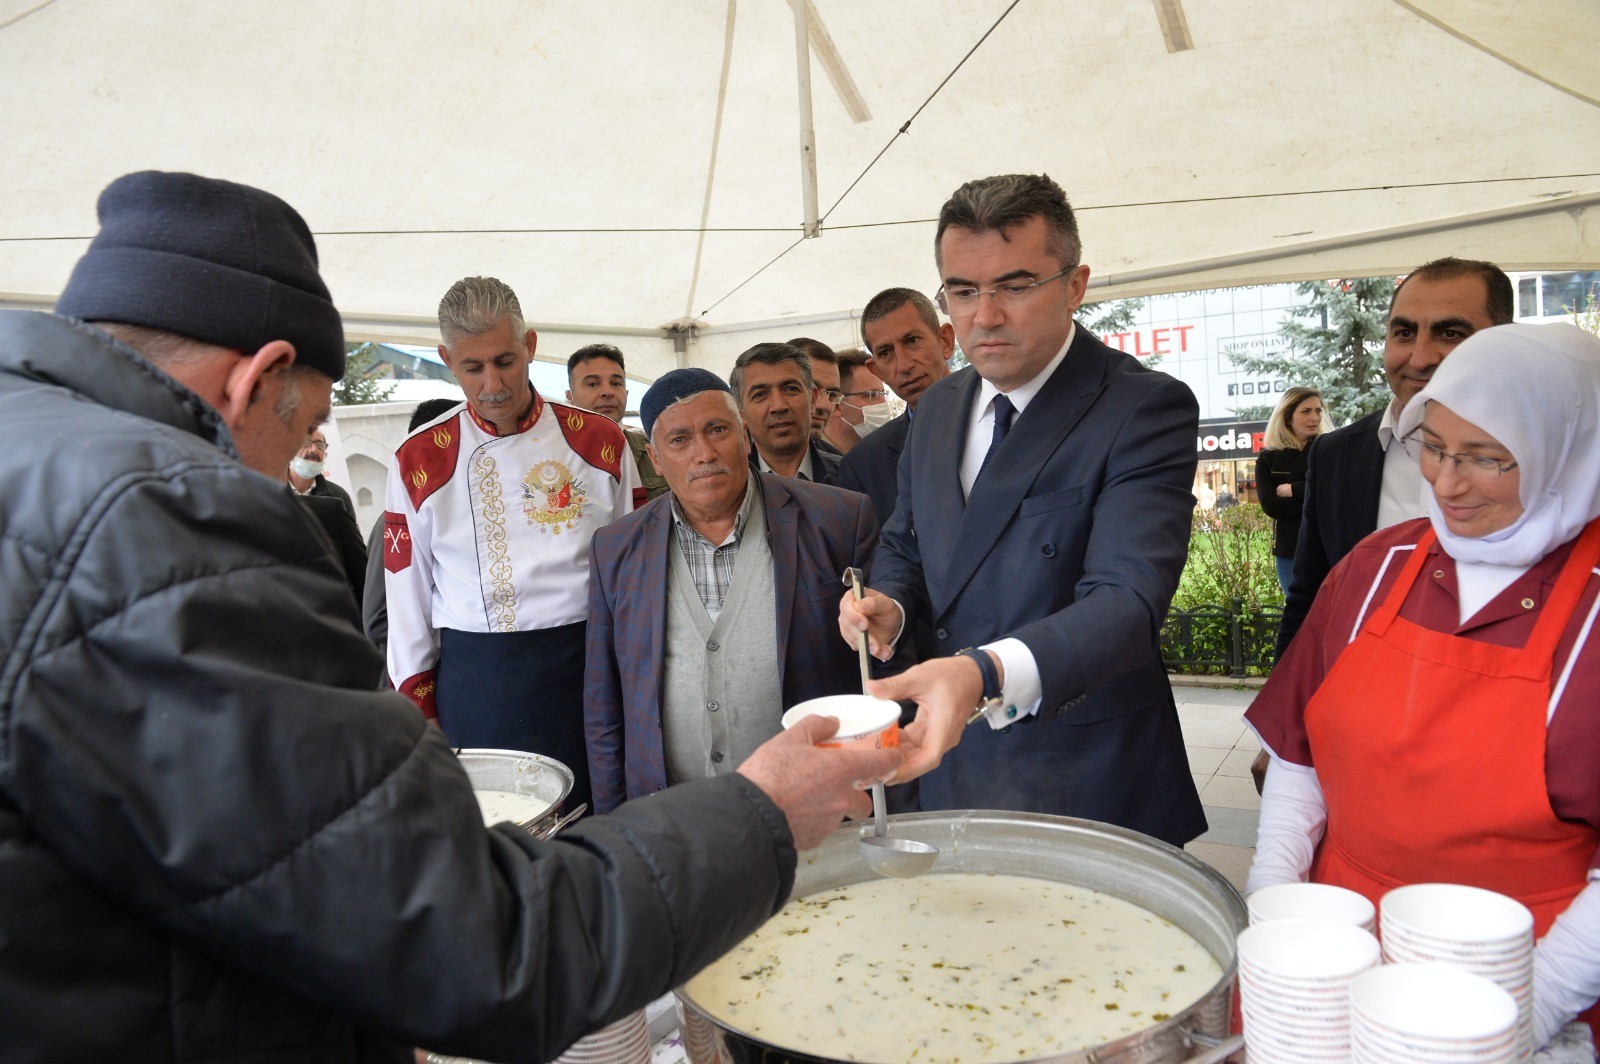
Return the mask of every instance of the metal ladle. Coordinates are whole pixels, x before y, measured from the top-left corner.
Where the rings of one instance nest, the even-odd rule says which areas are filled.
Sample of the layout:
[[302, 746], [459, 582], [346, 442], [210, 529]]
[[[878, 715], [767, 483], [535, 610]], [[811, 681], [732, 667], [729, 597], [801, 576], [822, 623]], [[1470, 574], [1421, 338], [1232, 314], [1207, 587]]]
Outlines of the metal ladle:
[[[892, 838], [887, 835], [885, 786], [881, 781], [873, 781], [871, 787], [874, 827], [873, 834], [861, 837], [861, 854], [872, 871], [882, 876], [898, 878], [913, 878], [927, 872], [938, 856], [939, 850], [930, 844], [902, 838]], [[867, 632], [860, 632], [857, 642], [864, 695], [870, 676], [870, 667]], [[860, 569], [852, 567], [845, 570], [844, 583], [851, 588], [857, 601], [863, 598]]]

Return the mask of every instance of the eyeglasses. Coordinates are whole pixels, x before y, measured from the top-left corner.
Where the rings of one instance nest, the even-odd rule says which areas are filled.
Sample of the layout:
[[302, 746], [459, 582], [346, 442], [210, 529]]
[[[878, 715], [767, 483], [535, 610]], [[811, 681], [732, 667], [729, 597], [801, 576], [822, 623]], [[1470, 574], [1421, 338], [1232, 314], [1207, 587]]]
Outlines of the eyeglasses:
[[1485, 455], [1470, 453], [1450, 453], [1434, 444], [1421, 440], [1413, 433], [1402, 440], [1408, 451], [1414, 454], [1413, 446], [1420, 446], [1420, 461], [1425, 469], [1439, 470], [1446, 459], [1452, 460], [1458, 473], [1469, 480], [1488, 481], [1519, 468], [1517, 462], [1503, 463], [1496, 459]]
[[970, 313], [975, 311], [982, 295], [989, 295], [1000, 305], [1019, 305], [1024, 302], [1040, 287], [1065, 276], [1076, 269], [1075, 265], [1065, 268], [1056, 274], [1037, 281], [1025, 283], [1019, 281], [995, 286], [990, 289], [982, 289], [972, 286], [962, 286], [951, 288], [941, 286], [935, 296], [941, 310], [948, 315], [957, 312]]
[[865, 397], [871, 400], [870, 405], [883, 401], [886, 397], [886, 392], [882, 389], [872, 389], [861, 391], [852, 391], [848, 392], [837, 389], [826, 389], [825, 396], [830, 404], [837, 405], [846, 398], [857, 397]]

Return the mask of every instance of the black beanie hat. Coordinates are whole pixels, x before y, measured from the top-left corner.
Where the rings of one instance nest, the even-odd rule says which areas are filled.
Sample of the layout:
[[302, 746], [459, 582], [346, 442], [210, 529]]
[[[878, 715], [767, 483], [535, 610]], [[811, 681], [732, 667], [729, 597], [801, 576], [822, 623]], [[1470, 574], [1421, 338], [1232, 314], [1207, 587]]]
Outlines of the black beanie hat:
[[720, 391], [731, 395], [732, 391], [728, 384], [712, 372], [697, 367], [672, 370], [657, 379], [646, 392], [640, 403], [640, 416], [647, 438], [652, 432], [654, 423], [663, 411], [674, 403], [708, 391]]
[[278, 197], [245, 185], [183, 173], [146, 171], [126, 175], [111, 183], [100, 196], [97, 209], [101, 229], [75, 268], [56, 306], [57, 313], [82, 320], [116, 322], [153, 328], [252, 354], [270, 341], [284, 340], [294, 344], [297, 364], [317, 369], [336, 381], [344, 375], [345, 347], [341, 320], [319, 275], [314, 239], [299, 213]]

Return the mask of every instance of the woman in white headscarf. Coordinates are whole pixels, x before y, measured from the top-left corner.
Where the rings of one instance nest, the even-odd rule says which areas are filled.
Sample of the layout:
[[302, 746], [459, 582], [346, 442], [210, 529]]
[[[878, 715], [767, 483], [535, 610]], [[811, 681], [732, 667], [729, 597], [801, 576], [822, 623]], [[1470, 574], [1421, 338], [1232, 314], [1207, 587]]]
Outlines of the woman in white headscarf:
[[1536, 916], [1535, 1031], [1541, 1045], [1600, 997], [1600, 632], [1595, 631], [1600, 586], [1600, 341], [1570, 325], [1507, 325], [1481, 331], [1459, 345], [1403, 413], [1397, 430], [1421, 463], [1429, 516], [1378, 531], [1356, 547], [1325, 582], [1300, 633], [1245, 716], [1271, 755], [1249, 889], [1308, 879], [1357, 889], [1376, 902], [1387, 889], [1413, 882], [1462, 882], [1516, 897]]

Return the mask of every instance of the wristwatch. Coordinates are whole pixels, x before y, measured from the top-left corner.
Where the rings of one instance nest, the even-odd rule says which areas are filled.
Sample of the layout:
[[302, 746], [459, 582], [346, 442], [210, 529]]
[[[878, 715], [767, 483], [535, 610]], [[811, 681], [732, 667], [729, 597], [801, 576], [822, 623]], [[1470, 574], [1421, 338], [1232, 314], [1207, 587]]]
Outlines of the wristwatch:
[[998, 671], [989, 653], [985, 650], [974, 648], [967, 648], [958, 652], [956, 656], [966, 657], [973, 661], [979, 669], [982, 680], [982, 694], [980, 700], [973, 713], [967, 721], [969, 725], [986, 716], [988, 712], [999, 707], [1004, 701]]

